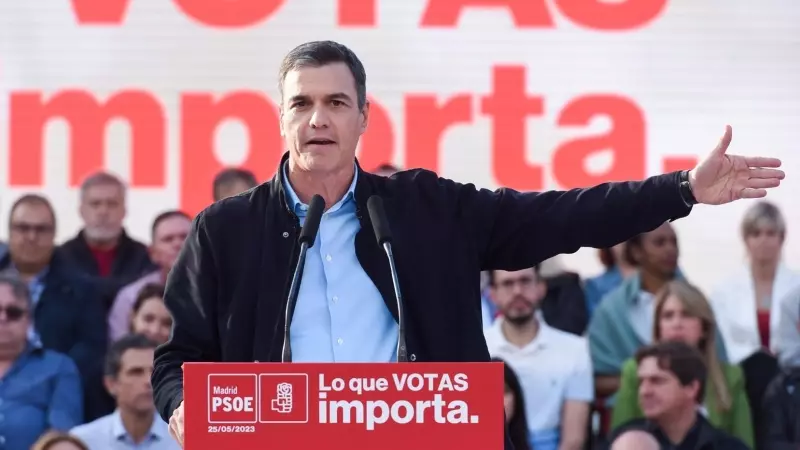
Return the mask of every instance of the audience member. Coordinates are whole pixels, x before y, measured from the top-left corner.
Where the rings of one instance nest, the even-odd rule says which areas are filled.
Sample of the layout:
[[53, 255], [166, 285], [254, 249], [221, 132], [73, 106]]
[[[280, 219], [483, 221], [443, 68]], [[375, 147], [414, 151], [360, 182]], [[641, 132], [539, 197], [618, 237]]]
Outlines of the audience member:
[[710, 297], [728, 353], [730, 361], [737, 364], [763, 349], [770, 349], [770, 337], [775, 331], [778, 322], [779, 302], [794, 288], [800, 286], [800, 273], [791, 270], [781, 262], [781, 254], [786, 235], [786, 223], [781, 211], [774, 205], [763, 200], [750, 207], [745, 214], [741, 227], [741, 232], [748, 255], [748, 264], [723, 282], [711, 292]]
[[510, 439], [513, 445], [515, 450], [531, 450], [529, 443], [528, 429], [524, 396], [517, 376], [508, 364], [501, 359], [497, 358], [493, 358], [493, 362], [500, 362], [504, 363], [504, 411], [506, 423], [508, 427]]
[[31, 448], [31, 450], [89, 450], [89, 448], [79, 439], [67, 433], [55, 431], [49, 431], [40, 437]]
[[657, 440], [648, 432], [637, 430], [632, 430], [630, 431], [626, 431], [616, 438], [611, 446], [610, 450], [662, 450]]
[[258, 185], [255, 175], [251, 172], [247, 170], [238, 168], [230, 168], [220, 171], [215, 177], [213, 183], [213, 198], [215, 202], [238, 194], [248, 190]]
[[44, 349], [37, 343], [28, 339], [33, 303], [26, 283], [19, 278], [7, 275], [0, 275], [0, 419], [0, 445], [9, 449], [28, 449], [45, 430], [53, 429], [65, 431], [82, 422], [83, 418], [82, 392], [80, 376], [74, 362], [68, 357], [54, 351]]
[[9, 252], [6, 258], [0, 261], [0, 270], [16, 274], [27, 283], [34, 307], [31, 319], [30, 338], [42, 344], [45, 349], [61, 352], [71, 357], [77, 366], [84, 380], [85, 406], [84, 410], [89, 420], [105, 413], [105, 406], [101, 394], [102, 355], [106, 348], [105, 317], [100, 298], [94, 285], [73, 268], [55, 249], [56, 222], [53, 209], [48, 200], [38, 195], [29, 194], [21, 197], [12, 205], [9, 222]]
[[617, 438], [626, 432], [633, 430], [646, 431], [653, 435], [663, 448], [682, 450], [745, 450], [749, 448], [743, 442], [710, 424], [698, 410], [698, 403], [703, 399], [707, 369], [702, 354], [694, 347], [679, 341], [667, 341], [644, 347], [637, 351], [635, 359], [637, 364], [639, 384], [638, 394], [644, 418], [635, 419], [615, 429], [609, 440], [613, 446]]
[[159, 284], [148, 284], [141, 289], [133, 305], [131, 321], [129, 327], [130, 332], [136, 334], [141, 334], [160, 346], [168, 340], [170, 334], [172, 323], [172, 317], [165, 305], [163, 300], [164, 294], [164, 286]]
[[763, 417], [763, 432], [758, 436], [759, 448], [763, 450], [797, 450], [800, 446], [800, 365], [796, 364], [782, 370], [767, 387], [764, 397], [764, 401], [760, 413]]
[[619, 388], [619, 377], [624, 362], [634, 354], [638, 348], [651, 342], [653, 325], [654, 297], [668, 282], [679, 276], [678, 269], [679, 246], [676, 234], [670, 223], [664, 223], [653, 231], [636, 236], [625, 244], [626, 259], [638, 268], [637, 272], [625, 279], [622, 284], [604, 297], [592, 315], [588, 330], [588, 334], [597, 393], [598, 397], [607, 397], [613, 395]]
[[800, 367], [800, 285], [787, 294], [779, 303], [778, 308], [779, 312], [776, 327], [773, 334], [773, 347], [781, 366], [785, 368], [794, 367]]
[[98, 419], [90, 423], [73, 428], [70, 433], [85, 441], [90, 450], [124, 449], [173, 450], [181, 449], [176, 441], [169, 436], [167, 424], [155, 413], [150, 378], [152, 373], [155, 343], [140, 335], [128, 335], [112, 344], [107, 355], [105, 370], [105, 381], [107, 389], [116, 400], [117, 408], [112, 414]]
[[388, 177], [399, 171], [400, 169], [394, 165], [389, 163], [386, 163], [381, 165], [372, 172], [375, 174]]
[[585, 333], [588, 323], [588, 315], [583, 287], [579, 274], [565, 270], [561, 270], [542, 277], [546, 290], [545, 295], [541, 302], [540, 308], [542, 316], [548, 325], [559, 330], [581, 336]]
[[[754, 438], [750, 407], [746, 393], [744, 377], [740, 367], [721, 363], [716, 348], [716, 325], [711, 307], [701, 292], [694, 287], [680, 281], [671, 281], [656, 296], [654, 317], [653, 342], [670, 341], [682, 341], [699, 349], [704, 357], [708, 374], [709, 388], [705, 389], [704, 412], [712, 425], [739, 438], [752, 448], [754, 444]], [[637, 394], [638, 385], [637, 372], [638, 368], [635, 359], [629, 359], [623, 366], [621, 384], [614, 403], [612, 426], [616, 427], [633, 419], [643, 417]]]
[[145, 245], [129, 237], [123, 228], [123, 221], [126, 215], [126, 188], [123, 182], [115, 176], [104, 172], [98, 172], [85, 179], [80, 188], [80, 214], [84, 227], [76, 237], [64, 243], [60, 248], [60, 252], [79, 270], [90, 277], [98, 285], [107, 312], [119, 289], [155, 269], [150, 259]]
[[115, 341], [129, 332], [130, 328], [132, 307], [142, 287], [150, 283], [165, 284], [167, 276], [173, 265], [191, 228], [191, 218], [186, 214], [177, 210], [171, 210], [160, 214], [154, 219], [151, 230], [152, 242], [150, 249], [151, 260], [159, 268], [121, 289], [114, 302], [108, 318], [109, 335], [111, 340]]
[[530, 445], [537, 450], [581, 450], [587, 439], [588, 421], [591, 403], [593, 399], [592, 372], [587, 343], [584, 338], [552, 328], [541, 317], [538, 310], [546, 288], [539, 276], [538, 267], [513, 272], [497, 271], [490, 272], [490, 294], [502, 315], [485, 332], [486, 343], [491, 355], [503, 359], [514, 371], [519, 378], [525, 402]]
[[625, 258], [625, 243], [621, 243], [613, 247], [598, 250], [600, 260], [605, 268], [603, 273], [594, 277], [585, 280], [584, 287], [587, 313], [590, 319], [597, 306], [605, 295], [614, 290], [626, 279], [636, 272], [636, 267]]

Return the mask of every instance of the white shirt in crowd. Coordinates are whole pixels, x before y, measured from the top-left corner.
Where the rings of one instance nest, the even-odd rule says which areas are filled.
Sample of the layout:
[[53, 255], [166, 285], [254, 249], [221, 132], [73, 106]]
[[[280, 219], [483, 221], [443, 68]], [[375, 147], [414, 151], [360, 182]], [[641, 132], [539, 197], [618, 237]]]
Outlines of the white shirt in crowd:
[[522, 388], [531, 443], [538, 449], [557, 448], [559, 440], [563, 405], [569, 400], [591, 403], [594, 399], [593, 374], [588, 344], [585, 338], [561, 331], [547, 325], [539, 314], [540, 327], [536, 338], [523, 348], [519, 348], [506, 340], [501, 328], [503, 319], [498, 317], [491, 326], [485, 330], [486, 343], [491, 356], [503, 359], [515, 372]]

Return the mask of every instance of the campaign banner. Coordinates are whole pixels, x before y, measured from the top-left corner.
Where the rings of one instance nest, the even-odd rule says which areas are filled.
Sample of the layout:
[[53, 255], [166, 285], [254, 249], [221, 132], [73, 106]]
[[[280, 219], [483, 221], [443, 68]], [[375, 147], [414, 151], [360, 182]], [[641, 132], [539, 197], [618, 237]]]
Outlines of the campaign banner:
[[503, 407], [504, 375], [502, 363], [405, 363], [383, 364], [351, 363], [321, 364], [299, 363], [188, 363], [184, 365], [185, 450], [217, 450], [223, 448], [250, 450], [273, 448], [344, 450], [414, 450], [440, 449], [444, 447], [498, 450], [503, 448], [504, 412]]

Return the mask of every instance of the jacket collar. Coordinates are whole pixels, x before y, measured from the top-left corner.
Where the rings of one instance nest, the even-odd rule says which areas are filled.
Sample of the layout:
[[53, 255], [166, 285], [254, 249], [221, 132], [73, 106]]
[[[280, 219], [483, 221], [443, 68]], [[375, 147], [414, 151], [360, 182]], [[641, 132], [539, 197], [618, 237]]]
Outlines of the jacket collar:
[[[283, 155], [279, 163], [271, 182], [270, 198], [278, 198], [282, 210], [286, 211], [290, 216], [295, 217], [294, 206], [291, 202], [283, 177], [283, 168], [289, 159], [290, 152], [286, 151]], [[368, 173], [362, 169], [357, 159], [355, 159], [355, 180], [354, 193], [354, 197], [357, 207], [357, 216], [362, 217], [361, 211], [365, 210], [368, 198], [373, 194], [375, 189]]]

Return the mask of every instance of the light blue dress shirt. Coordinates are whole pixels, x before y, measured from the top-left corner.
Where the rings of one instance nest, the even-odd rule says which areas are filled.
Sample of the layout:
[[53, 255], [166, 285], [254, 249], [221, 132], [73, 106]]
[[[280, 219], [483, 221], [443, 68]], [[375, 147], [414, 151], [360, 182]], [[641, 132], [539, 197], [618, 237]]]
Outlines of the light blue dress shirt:
[[89, 450], [177, 450], [181, 448], [169, 434], [168, 425], [155, 413], [153, 422], [147, 436], [139, 443], [135, 443], [123, 425], [120, 413], [116, 411], [112, 414], [99, 418], [92, 422], [74, 428], [69, 432], [80, 439], [88, 446]]
[[[360, 265], [355, 252], [355, 237], [361, 226], [356, 214], [355, 189], [358, 173], [356, 168], [356, 174], [345, 196], [324, 213], [314, 245], [308, 251], [298, 298], [290, 328], [291, 336], [290, 343], [294, 362], [396, 362], [397, 325], [377, 288]], [[308, 206], [302, 203], [291, 186], [284, 165], [282, 173], [288, 202], [303, 225]]]

